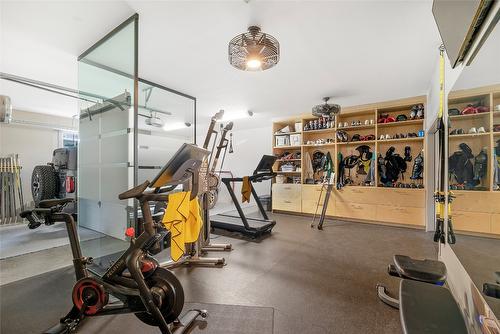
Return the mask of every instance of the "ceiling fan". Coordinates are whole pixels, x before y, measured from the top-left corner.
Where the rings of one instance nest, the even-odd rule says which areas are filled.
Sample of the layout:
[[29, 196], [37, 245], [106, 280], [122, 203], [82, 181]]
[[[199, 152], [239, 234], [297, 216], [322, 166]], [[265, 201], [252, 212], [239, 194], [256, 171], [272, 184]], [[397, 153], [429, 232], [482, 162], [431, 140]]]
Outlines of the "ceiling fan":
[[336, 115], [340, 113], [341, 109], [341, 106], [337, 104], [329, 104], [328, 102], [330, 98], [331, 97], [324, 97], [323, 99], [324, 103], [319, 105], [317, 105], [312, 108], [312, 112], [313, 116], [320, 117], [325, 117], [332, 118]]

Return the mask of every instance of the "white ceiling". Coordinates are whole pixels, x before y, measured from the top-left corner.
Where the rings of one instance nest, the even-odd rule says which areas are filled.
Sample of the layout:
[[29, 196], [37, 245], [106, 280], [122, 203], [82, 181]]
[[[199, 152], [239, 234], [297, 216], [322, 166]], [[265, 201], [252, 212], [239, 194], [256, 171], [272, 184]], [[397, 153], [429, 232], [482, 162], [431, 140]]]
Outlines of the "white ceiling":
[[[239, 0], [229, 1], [148, 1], [14, 2], [4, 1], [0, 2], [1, 18], [1, 71], [72, 87], [77, 87], [76, 56], [136, 11], [140, 16], [139, 45], [139, 72], [141, 77], [197, 97], [199, 120], [203, 121], [222, 107], [229, 114], [249, 109], [255, 112], [254, 120], [244, 124], [255, 126], [270, 118], [307, 112], [325, 96], [332, 96], [334, 102], [346, 106], [423, 94], [427, 92], [440, 40], [431, 12], [431, 1], [252, 1], [248, 4]], [[256, 24], [279, 40], [281, 48], [281, 61], [276, 67], [264, 72], [242, 72], [230, 66], [227, 59], [227, 45], [229, 40], [237, 34], [245, 31], [250, 24]], [[75, 101], [0, 81], [0, 93], [10, 95], [15, 106], [22, 109], [69, 116], [77, 112]]]

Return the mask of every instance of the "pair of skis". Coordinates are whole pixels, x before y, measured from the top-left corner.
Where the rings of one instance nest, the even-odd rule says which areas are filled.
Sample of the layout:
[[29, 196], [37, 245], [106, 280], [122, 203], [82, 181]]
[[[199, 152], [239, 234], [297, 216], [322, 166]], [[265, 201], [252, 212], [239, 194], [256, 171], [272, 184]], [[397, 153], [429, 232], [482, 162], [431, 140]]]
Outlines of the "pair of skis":
[[22, 188], [22, 182], [20, 173], [21, 167], [18, 155], [17, 154], [6, 157], [0, 157], [0, 224], [4, 225], [17, 222], [18, 213], [24, 210], [24, 204]]

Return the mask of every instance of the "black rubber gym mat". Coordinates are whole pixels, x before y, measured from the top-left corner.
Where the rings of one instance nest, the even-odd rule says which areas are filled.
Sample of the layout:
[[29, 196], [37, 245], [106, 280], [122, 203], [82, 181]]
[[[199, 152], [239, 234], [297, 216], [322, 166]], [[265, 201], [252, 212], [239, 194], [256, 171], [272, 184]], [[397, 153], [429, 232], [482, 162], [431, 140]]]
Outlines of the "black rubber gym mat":
[[[51, 327], [70, 309], [71, 301], [69, 293], [75, 280], [72, 266], [54, 271], [4, 285], [0, 287], [0, 316], [1, 322], [0, 333], [11, 334], [24, 333], [22, 334], [38, 333]], [[200, 308], [207, 309], [209, 313], [207, 321], [197, 321], [188, 333], [208, 333], [269, 334], [273, 333], [274, 319], [274, 308], [264, 307], [212, 304], [186, 303], [184, 310], [186, 311], [192, 308]], [[159, 333], [157, 328], [146, 325], [141, 322], [132, 314], [122, 315], [97, 317], [86, 320], [77, 333]]]
[[[186, 311], [193, 308], [207, 309], [209, 315], [206, 321], [202, 320], [197, 320], [187, 333], [192, 334], [200, 333], [207, 334], [219, 334], [223, 333], [234, 334], [273, 334], [274, 309], [267, 307], [261, 307], [230, 305], [195, 303], [186, 303], [184, 310]], [[96, 317], [88, 320], [77, 333], [99, 333], [120, 334], [131, 333], [158, 334], [159, 330], [155, 327], [148, 326], [139, 321], [133, 314], [102, 317]]]

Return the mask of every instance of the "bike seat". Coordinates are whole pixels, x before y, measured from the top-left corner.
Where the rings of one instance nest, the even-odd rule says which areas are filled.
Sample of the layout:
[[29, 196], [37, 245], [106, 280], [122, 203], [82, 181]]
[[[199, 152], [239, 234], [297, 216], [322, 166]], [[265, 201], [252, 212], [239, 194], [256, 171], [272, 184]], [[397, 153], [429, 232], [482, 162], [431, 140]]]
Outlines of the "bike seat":
[[398, 273], [399, 273], [401, 277], [423, 282], [436, 284], [443, 283], [446, 279], [447, 272], [444, 263], [439, 261], [426, 259], [424, 260], [417, 260], [407, 256], [399, 255], [394, 255], [394, 264]]
[[143, 194], [143, 193], [148, 187], [150, 183], [149, 181], [145, 181], [145, 182], [139, 185], [120, 194], [119, 194], [118, 198], [121, 200], [132, 198], [136, 198]]
[[41, 208], [51, 208], [59, 205], [63, 205], [69, 203], [74, 202], [74, 199], [70, 198], [64, 198], [60, 199], [49, 199], [40, 201], [38, 207]]

